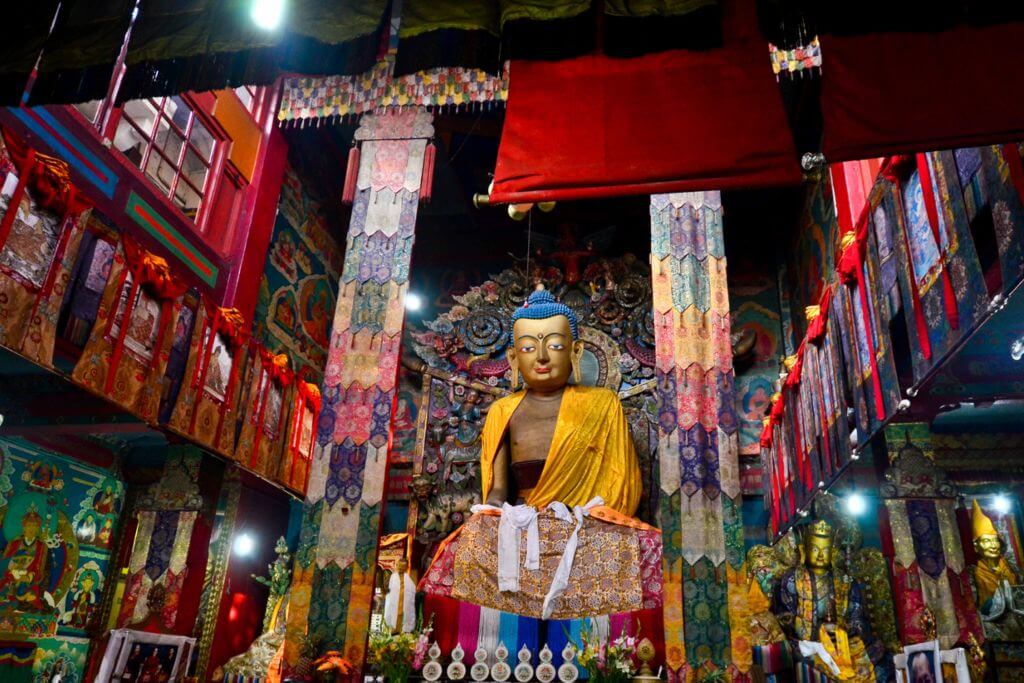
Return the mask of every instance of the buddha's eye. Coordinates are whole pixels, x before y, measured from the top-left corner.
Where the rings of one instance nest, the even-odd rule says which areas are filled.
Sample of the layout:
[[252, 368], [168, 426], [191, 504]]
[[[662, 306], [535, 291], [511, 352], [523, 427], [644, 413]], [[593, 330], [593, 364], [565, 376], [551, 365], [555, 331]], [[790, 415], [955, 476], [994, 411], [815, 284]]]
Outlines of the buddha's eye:
[[520, 352], [525, 353], [529, 353], [534, 351], [535, 347], [531, 345], [525, 345], [521, 347], [520, 348]]
[[564, 349], [564, 345], [560, 343], [554, 343], [549, 346], [549, 349], [556, 351], [559, 351]]

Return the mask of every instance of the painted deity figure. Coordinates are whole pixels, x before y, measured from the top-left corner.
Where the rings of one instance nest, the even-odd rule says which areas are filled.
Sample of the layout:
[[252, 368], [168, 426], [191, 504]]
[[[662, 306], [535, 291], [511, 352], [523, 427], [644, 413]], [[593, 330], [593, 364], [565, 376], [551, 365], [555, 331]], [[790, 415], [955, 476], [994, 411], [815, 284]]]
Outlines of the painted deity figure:
[[[473, 507], [475, 515], [442, 544], [422, 584], [428, 592], [523, 615], [545, 618], [573, 618], [619, 612], [661, 605], [660, 532], [633, 518], [643, 491], [639, 467], [623, 408], [616, 394], [608, 389], [569, 383], [572, 378], [579, 382], [582, 349], [575, 312], [540, 288], [514, 313], [511, 346], [507, 352], [515, 387], [521, 377], [527, 387], [491, 404], [481, 435], [480, 472], [484, 505]], [[520, 562], [519, 546], [526, 543], [525, 562]]]
[[48, 549], [40, 534], [43, 520], [33, 506], [23, 515], [21, 520], [22, 534], [8, 543], [3, 553], [6, 566], [0, 581], [0, 594], [7, 603], [15, 605], [17, 609], [34, 612], [46, 611], [47, 607], [44, 597], [47, 587], [50, 566]]
[[990, 518], [982, 510], [975, 500], [972, 509], [972, 534], [973, 544], [978, 560], [971, 573], [978, 606], [986, 634], [991, 639], [999, 640], [1006, 639], [1016, 640], [1024, 637], [1024, 604], [1017, 606], [1014, 588], [1024, 585], [1024, 578], [1020, 569], [1007, 558], [1005, 543], [998, 533]]
[[774, 599], [774, 611], [787, 636], [797, 644], [796, 651], [814, 662], [815, 667], [832, 678], [866, 683], [875, 681], [874, 668], [866, 646], [872, 642], [870, 629], [864, 609], [859, 586], [853, 580], [835, 571], [833, 563], [834, 548], [833, 527], [821, 518], [806, 528], [802, 539], [801, 562], [784, 573], [777, 584]]
[[98, 598], [97, 593], [99, 578], [97, 571], [93, 569], [87, 569], [80, 572], [76, 582], [75, 589], [71, 596], [70, 608], [62, 617], [62, 621], [70, 627], [81, 629], [85, 629], [96, 607]]

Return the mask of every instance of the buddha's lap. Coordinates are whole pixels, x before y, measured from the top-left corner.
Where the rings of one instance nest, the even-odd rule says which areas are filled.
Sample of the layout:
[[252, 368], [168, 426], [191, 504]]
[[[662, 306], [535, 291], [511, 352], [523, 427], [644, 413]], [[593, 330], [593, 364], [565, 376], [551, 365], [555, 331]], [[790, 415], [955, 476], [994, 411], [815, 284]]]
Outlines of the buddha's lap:
[[[498, 516], [476, 515], [466, 522], [457, 537], [439, 553], [424, 580], [424, 589], [430, 593], [526, 616], [540, 617], [543, 603], [576, 524], [557, 519], [551, 511], [542, 511], [537, 518], [540, 543], [539, 570], [527, 570], [524, 566], [527, 548], [527, 531], [520, 530], [519, 591], [498, 591], [497, 570]], [[579, 531], [576, 553], [566, 590], [556, 602], [551, 618], [575, 618], [661, 607], [661, 533], [652, 529], [636, 529], [587, 517]]]

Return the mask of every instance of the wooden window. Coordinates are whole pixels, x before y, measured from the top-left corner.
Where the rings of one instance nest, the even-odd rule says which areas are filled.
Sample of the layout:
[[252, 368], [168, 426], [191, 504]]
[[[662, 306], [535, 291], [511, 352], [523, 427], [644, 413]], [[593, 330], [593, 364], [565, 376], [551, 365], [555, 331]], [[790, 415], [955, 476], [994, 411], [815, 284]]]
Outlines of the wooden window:
[[215, 153], [220, 142], [189, 102], [180, 96], [132, 100], [123, 105], [113, 138], [113, 146], [140, 168], [151, 181], [187, 216], [196, 221], [205, 196], [212, 188], [208, 187]]

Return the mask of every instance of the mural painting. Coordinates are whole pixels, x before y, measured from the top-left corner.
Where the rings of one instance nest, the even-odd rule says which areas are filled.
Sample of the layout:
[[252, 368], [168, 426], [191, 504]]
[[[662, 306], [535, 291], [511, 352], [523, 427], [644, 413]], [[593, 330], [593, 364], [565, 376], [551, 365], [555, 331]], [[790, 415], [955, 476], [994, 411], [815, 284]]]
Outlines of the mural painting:
[[341, 250], [324, 219], [320, 201], [311, 196], [295, 170], [289, 167], [286, 172], [277, 219], [260, 288], [255, 319], [255, 335], [274, 353], [288, 352], [292, 358], [311, 369], [310, 379], [318, 380], [326, 363], [326, 352], [337, 293], [337, 285], [341, 263]]
[[778, 376], [780, 356], [784, 354], [782, 343], [778, 293], [776, 284], [768, 273], [759, 274], [756, 269], [744, 267], [747, 263], [741, 263], [741, 267], [735, 270], [730, 282], [731, 324], [734, 335], [745, 335], [749, 337], [753, 347], [736, 360], [736, 406], [739, 417], [739, 445], [741, 454], [756, 455], [760, 453], [759, 439], [763, 426], [762, 421], [774, 390], [774, 381]]
[[17, 439], [0, 439], [0, 610], [0, 638], [32, 640], [38, 644], [33, 670], [36, 681], [81, 681], [88, 641], [83, 637], [101, 601], [109, 561], [111, 537], [123, 505], [124, 484], [104, 471], [74, 462]]
[[36, 649], [32, 672], [32, 683], [84, 683], [84, 678], [89, 642], [88, 638], [49, 638], [40, 640]]

